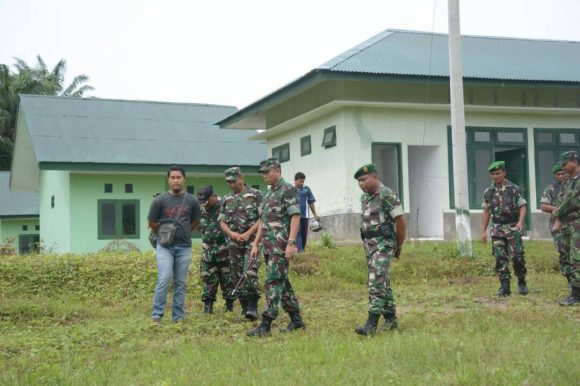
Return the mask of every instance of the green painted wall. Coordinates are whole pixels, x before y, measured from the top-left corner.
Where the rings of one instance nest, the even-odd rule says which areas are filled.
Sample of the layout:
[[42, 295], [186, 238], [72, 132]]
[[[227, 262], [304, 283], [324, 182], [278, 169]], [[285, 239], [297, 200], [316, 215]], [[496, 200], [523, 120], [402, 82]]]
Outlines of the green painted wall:
[[[151, 202], [155, 193], [166, 191], [166, 174], [151, 175], [147, 174], [138, 175], [134, 174], [90, 174], [70, 173], [70, 250], [61, 252], [83, 253], [96, 252], [105, 247], [111, 240], [98, 240], [98, 200], [140, 200], [138, 221], [139, 239], [127, 239], [140, 249], [145, 251], [151, 248], [148, 239], [149, 230], [147, 226], [147, 217]], [[212, 185], [219, 196], [229, 191], [223, 177], [217, 175], [208, 177], [188, 176], [186, 180], [187, 185], [193, 185], [196, 193], [201, 186]], [[246, 181], [250, 184], [259, 184], [261, 189], [265, 188], [261, 176], [247, 176]], [[113, 187], [113, 193], [104, 193], [104, 183], [111, 183]], [[133, 184], [133, 193], [125, 193], [125, 184]]]
[[[40, 218], [41, 240], [44, 245], [55, 253], [65, 253], [70, 252], [70, 230], [71, 226], [70, 215], [70, 195], [69, 182], [70, 176], [68, 171], [60, 171], [44, 170], [40, 172]], [[52, 204], [54, 200], [54, 207]]]
[[[36, 218], [31, 219], [25, 218], [11, 218], [9, 219], [0, 219], [0, 241], [5, 242], [9, 239], [14, 238], [12, 244], [17, 252], [20, 253], [18, 243], [20, 235], [38, 235], [39, 231], [34, 228], [39, 225], [39, 220]], [[26, 225], [27, 230], [22, 229]]]

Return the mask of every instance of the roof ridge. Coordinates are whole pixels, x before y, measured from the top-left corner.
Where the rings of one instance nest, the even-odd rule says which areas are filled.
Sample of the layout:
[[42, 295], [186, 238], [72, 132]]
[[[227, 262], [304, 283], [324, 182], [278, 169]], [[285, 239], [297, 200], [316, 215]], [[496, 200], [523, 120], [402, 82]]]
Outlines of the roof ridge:
[[86, 101], [99, 101], [118, 102], [139, 103], [160, 104], [175, 105], [196, 106], [219, 107], [237, 108], [236, 106], [230, 105], [217, 104], [203, 103], [179, 102], [156, 101], [123, 99], [115, 98], [86, 97], [76, 97], [66, 96], [48, 95], [26, 94], [19, 94], [20, 97], [31, 98], [61, 99], [79, 100]]
[[[392, 35], [393, 31], [388, 29], [387, 29], [360, 43], [354, 47], [342, 53], [318, 67], [318, 69], [332, 69], [336, 67], [345, 61], [362, 52], [368, 49], [379, 42]], [[328, 63], [332, 63], [331, 65]]]
[[[544, 42], [550, 42], [573, 43], [580, 43], [580, 41], [568, 40], [552, 39], [548, 39], [544, 38], [538, 39], [518, 37], [500, 36], [476, 35], [465, 34], [461, 34], [461, 37], [472, 38], [486, 39], [495, 40], [517, 40], [521, 41]], [[448, 36], [448, 33], [442, 32], [419, 31], [415, 30], [395, 29], [389, 29], [385, 31], [390, 31], [394, 33], [403, 33], [414, 34], [431, 35]]]

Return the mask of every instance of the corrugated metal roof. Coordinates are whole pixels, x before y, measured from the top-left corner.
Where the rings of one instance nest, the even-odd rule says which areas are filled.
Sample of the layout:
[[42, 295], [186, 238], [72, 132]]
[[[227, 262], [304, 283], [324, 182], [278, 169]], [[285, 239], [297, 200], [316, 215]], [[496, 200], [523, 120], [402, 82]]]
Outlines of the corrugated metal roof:
[[[562, 82], [580, 82], [580, 42], [539, 40], [477, 36], [461, 36], [464, 78], [507, 80]], [[449, 77], [448, 50], [448, 35], [413, 31], [387, 30], [323, 64], [317, 69], [338, 72], [353, 72], [413, 76], [436, 76]]]
[[20, 111], [30, 132], [37, 162], [134, 164], [226, 165], [258, 165], [266, 156], [266, 143], [247, 140], [255, 131], [221, 129], [213, 123], [235, 112], [237, 108], [229, 106], [118, 100], [21, 95]]
[[35, 192], [12, 192], [9, 187], [10, 179], [10, 172], [0, 172], [0, 217], [9, 216], [39, 216], [39, 193]]

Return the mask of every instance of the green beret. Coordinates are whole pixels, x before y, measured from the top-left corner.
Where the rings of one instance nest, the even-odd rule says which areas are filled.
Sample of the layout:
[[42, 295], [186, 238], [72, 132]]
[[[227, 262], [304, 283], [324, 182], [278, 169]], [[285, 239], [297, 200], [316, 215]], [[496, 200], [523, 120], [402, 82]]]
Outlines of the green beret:
[[559, 157], [559, 162], [561, 165], [565, 165], [568, 161], [578, 161], [579, 159], [578, 154], [575, 150], [572, 150], [561, 153]]
[[487, 170], [489, 172], [491, 172], [499, 170], [505, 170], [505, 161], [495, 161], [490, 164]]
[[227, 169], [224, 174], [225, 174], [225, 180], [228, 181], [236, 181], [241, 174], [241, 171], [239, 167], [232, 167], [228, 169]]
[[556, 163], [556, 165], [555, 163], [552, 169], [552, 173], [554, 174], [559, 172], [563, 170], [563, 168], [561, 164], [560, 163]]
[[267, 159], [260, 162], [259, 172], [262, 173], [267, 171], [273, 168], [273, 167], [277, 167], [281, 166], [277, 158], [273, 157]]
[[371, 163], [364, 165], [355, 172], [354, 177], [356, 179], [361, 176], [374, 172], [376, 172], [376, 166], [374, 163]]

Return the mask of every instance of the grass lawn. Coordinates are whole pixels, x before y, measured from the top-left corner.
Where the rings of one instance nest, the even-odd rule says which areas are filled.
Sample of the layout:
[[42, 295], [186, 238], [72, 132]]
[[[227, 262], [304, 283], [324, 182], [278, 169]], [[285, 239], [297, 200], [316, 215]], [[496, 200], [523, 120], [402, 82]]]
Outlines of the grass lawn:
[[361, 245], [353, 245], [330, 249], [314, 244], [291, 264], [291, 279], [302, 306], [307, 330], [288, 334], [277, 331], [289, 321], [285, 313], [275, 322], [272, 336], [264, 339], [248, 338], [244, 332], [255, 325], [240, 319], [238, 303], [234, 313], [224, 313], [221, 298], [213, 315], [202, 315], [199, 251], [196, 247], [190, 273], [187, 306], [188, 315], [184, 323], [174, 325], [166, 318], [159, 329], [150, 327], [149, 316], [156, 275], [153, 253], [119, 255], [99, 254], [80, 256], [0, 256], [0, 383], [8, 385], [52, 384], [57, 385], [189, 385], [193, 384], [226, 385], [339, 385], [343, 384], [458, 385], [577, 385], [580, 378], [580, 307], [561, 307], [556, 302], [570, 293], [558, 271], [556, 254], [550, 242], [526, 242], [530, 295], [499, 299], [493, 296], [498, 287], [489, 246], [474, 242], [475, 258], [466, 260], [456, 257], [453, 244], [428, 242], [414, 244], [409, 242], [401, 260], [392, 264], [392, 283], [399, 315], [399, 330], [394, 333], [381, 332], [370, 338], [360, 337], [352, 330], [366, 320], [366, 269]]

